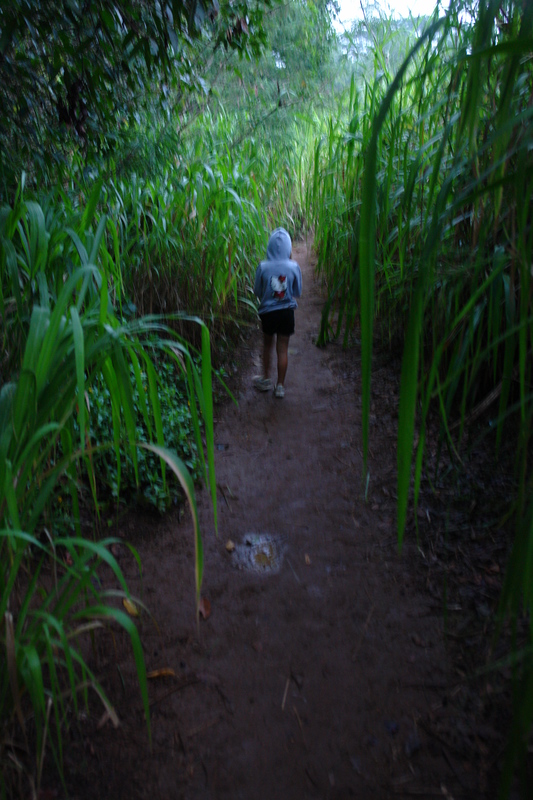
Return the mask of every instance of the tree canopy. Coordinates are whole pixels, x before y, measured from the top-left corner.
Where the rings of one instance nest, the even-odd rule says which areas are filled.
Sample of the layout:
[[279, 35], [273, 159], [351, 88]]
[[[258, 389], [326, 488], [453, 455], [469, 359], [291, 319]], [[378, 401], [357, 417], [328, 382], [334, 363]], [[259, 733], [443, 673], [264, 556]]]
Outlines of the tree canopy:
[[276, 0], [188, 0], [160, 2], [145, 0], [14, 0], [2, 3], [0, 10], [0, 164], [6, 183], [30, 161], [47, 169], [64, 159], [70, 148], [81, 147], [86, 155], [111, 148], [122, 129], [133, 124], [148, 99], [164, 107], [170, 92], [206, 91], [202, 64], [193, 56], [193, 45], [204, 36], [213, 52], [219, 49], [238, 52], [242, 56], [257, 56], [266, 40], [263, 24], [264, 13]]

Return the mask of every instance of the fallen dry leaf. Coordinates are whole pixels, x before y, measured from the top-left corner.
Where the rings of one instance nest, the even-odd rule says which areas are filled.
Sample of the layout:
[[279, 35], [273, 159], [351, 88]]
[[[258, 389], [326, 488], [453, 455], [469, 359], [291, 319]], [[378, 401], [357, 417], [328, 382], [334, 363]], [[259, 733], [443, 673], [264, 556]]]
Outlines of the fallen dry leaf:
[[171, 668], [160, 668], [162, 669], [155, 670], [148, 673], [147, 676], [148, 679], [153, 679], [161, 677], [175, 677], [175, 671]]
[[309, 566], [310, 564], [311, 566], [311, 560], [309, 555], [307, 554], [305, 554], [305, 564]]
[[129, 615], [135, 617], [140, 617], [139, 611], [133, 602], [126, 598], [123, 598], [123, 605]]
[[207, 620], [211, 614], [211, 605], [210, 601], [206, 598], [201, 598], [198, 609], [201, 617], [205, 620]]
[[235, 544], [230, 538], [225, 545], [227, 551], [231, 553], [232, 552], [235, 550]]

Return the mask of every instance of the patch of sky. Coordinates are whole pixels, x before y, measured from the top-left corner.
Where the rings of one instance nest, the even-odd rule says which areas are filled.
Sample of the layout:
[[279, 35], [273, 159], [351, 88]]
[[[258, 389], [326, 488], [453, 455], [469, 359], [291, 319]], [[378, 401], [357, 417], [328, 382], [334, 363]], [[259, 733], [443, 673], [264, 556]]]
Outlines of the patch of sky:
[[349, 30], [353, 21], [363, 20], [366, 14], [371, 16], [382, 14], [396, 18], [423, 17], [431, 16], [438, 4], [440, 14], [444, 14], [448, 6], [448, 0], [409, 0], [396, 0], [373, 2], [369, 2], [357, 0], [337, 0], [340, 9], [334, 24], [337, 31], [341, 34], [345, 29]]

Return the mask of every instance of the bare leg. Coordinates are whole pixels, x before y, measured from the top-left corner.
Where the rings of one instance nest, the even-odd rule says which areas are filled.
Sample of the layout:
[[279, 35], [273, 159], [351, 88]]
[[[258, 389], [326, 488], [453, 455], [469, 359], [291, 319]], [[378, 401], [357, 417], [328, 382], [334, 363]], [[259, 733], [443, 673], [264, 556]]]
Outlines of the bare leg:
[[265, 379], [269, 379], [271, 360], [271, 354], [273, 343], [274, 337], [263, 333], [264, 342], [263, 340], [263, 376]]
[[277, 383], [283, 386], [288, 366], [288, 356], [289, 336], [282, 336], [278, 334], [276, 343], [277, 359], [277, 370], [278, 372]]

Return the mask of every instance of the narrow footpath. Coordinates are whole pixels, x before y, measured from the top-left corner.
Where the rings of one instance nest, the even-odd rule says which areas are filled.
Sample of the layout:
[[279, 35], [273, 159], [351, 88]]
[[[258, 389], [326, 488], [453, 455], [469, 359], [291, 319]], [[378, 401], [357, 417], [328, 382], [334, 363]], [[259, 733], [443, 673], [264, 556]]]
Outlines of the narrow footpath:
[[376, 369], [373, 391], [370, 474], [366, 500], [362, 471], [360, 365], [357, 353], [344, 353], [339, 344], [315, 348], [323, 299], [313, 278], [312, 255], [304, 242], [292, 250], [303, 271], [304, 293], [296, 313], [296, 334], [291, 338], [285, 399], [253, 390], [250, 379], [260, 370], [260, 332], [252, 334], [240, 360], [244, 363], [238, 407], [230, 403], [220, 408], [215, 432], [219, 522], [217, 538], [206, 490], [199, 492], [198, 500], [205, 552], [204, 598], [209, 602], [198, 633], [194, 616], [193, 538], [189, 515], [151, 523], [140, 517], [123, 532], [139, 550], [143, 564], [143, 582], [135, 584], [135, 562], [124, 557], [122, 567], [154, 617], [143, 616], [141, 630], [148, 670], [172, 669], [175, 674], [150, 680], [153, 751], [149, 751], [134, 669], [124, 641], [119, 642], [120, 674], [110, 668], [107, 686], [122, 723], [118, 731], [106, 726], [92, 740], [99, 764], [86, 770], [93, 797], [162, 800], [342, 798], [475, 797], [473, 774], [435, 734], [437, 717], [444, 719], [449, 669], [444, 644], [442, 606], [419, 586], [416, 543], [410, 541], [398, 556], [395, 534], [395, 496], [397, 386]]

